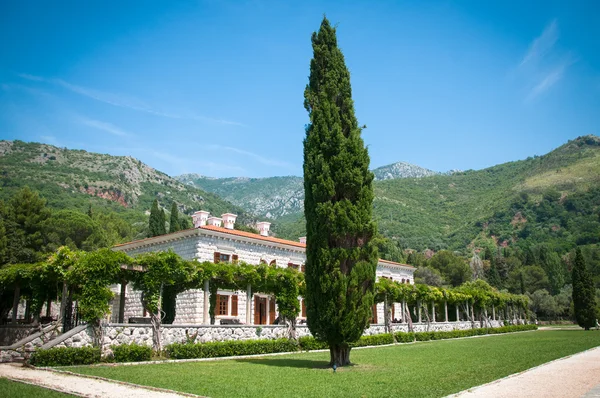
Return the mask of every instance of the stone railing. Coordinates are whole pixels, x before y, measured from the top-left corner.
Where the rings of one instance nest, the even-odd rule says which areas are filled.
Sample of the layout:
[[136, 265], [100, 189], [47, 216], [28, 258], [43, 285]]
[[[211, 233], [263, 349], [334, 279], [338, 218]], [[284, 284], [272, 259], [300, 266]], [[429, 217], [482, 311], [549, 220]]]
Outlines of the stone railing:
[[13, 362], [27, 359], [32, 352], [39, 348], [41, 348], [48, 342], [54, 339], [59, 333], [60, 325], [56, 322], [41, 328], [41, 330], [26, 337], [9, 346], [0, 346], [0, 362]]

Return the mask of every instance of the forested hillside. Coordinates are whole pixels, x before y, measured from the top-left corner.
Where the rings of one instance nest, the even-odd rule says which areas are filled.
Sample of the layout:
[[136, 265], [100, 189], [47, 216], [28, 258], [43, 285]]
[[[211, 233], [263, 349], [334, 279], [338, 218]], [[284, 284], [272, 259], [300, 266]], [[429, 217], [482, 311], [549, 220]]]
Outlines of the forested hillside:
[[[234, 212], [238, 214], [240, 223], [249, 223], [254, 219], [242, 209], [222, 199], [216, 195], [182, 183], [132, 157], [115, 156], [92, 153], [81, 150], [71, 150], [50, 145], [17, 141], [0, 141], [0, 200], [8, 201], [22, 188], [26, 186], [39, 193], [47, 202], [48, 208], [85, 214], [91, 206], [95, 214], [122, 220], [129, 229], [120, 240], [144, 237], [147, 233], [147, 220], [152, 203], [156, 197], [161, 207], [168, 211], [171, 207], [172, 203], [176, 202], [180, 213], [189, 215], [194, 211], [203, 209], [217, 215], [227, 212]], [[184, 223], [190, 221], [183, 217]]]

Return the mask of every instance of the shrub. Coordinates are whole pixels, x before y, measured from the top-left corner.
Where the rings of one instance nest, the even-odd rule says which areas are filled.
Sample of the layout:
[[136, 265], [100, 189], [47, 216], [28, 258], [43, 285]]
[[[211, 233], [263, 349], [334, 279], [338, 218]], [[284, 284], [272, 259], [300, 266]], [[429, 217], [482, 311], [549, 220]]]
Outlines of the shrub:
[[357, 342], [349, 344], [352, 347], [375, 346], [389, 344], [393, 344], [393, 337], [391, 333], [387, 333], [383, 334], [374, 335], [366, 336], [362, 336]]
[[292, 352], [298, 350], [298, 342], [284, 338], [275, 340], [256, 340], [234, 341], [199, 343], [189, 343], [183, 344], [177, 343], [171, 344], [165, 347], [165, 351], [170, 358], [177, 359], [200, 358], [208, 358], [230, 356], [252, 355], [282, 352]]
[[85, 347], [77, 348], [70, 347], [70, 348], [62, 347], [64, 348], [53, 348], [45, 350], [40, 349], [34, 352], [30, 358], [30, 363], [35, 366], [58, 366], [85, 365], [99, 363], [101, 359], [100, 348]]
[[305, 336], [298, 339], [301, 350], [306, 351], [316, 350], [323, 349], [328, 349], [329, 347], [327, 343], [325, 342], [320, 341], [311, 336]]
[[405, 333], [407, 332], [396, 332], [395, 335], [396, 341], [400, 343], [409, 343], [415, 341], [415, 333], [411, 332]]
[[111, 346], [113, 352], [115, 362], [136, 362], [147, 361], [151, 360], [152, 354], [152, 348], [148, 346], [139, 345], [134, 343], [134, 344], [127, 345]]

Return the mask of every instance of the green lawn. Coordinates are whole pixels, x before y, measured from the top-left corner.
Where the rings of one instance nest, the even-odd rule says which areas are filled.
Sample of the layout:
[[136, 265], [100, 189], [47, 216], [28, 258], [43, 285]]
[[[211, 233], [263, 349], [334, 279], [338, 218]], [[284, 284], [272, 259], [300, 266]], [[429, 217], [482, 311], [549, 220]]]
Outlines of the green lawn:
[[72, 397], [72, 395], [65, 394], [42, 388], [18, 382], [14, 382], [4, 378], [0, 378], [0, 386], [1, 396], [4, 398], [24, 398], [22, 397], [61, 398]]
[[582, 351], [600, 345], [600, 333], [595, 331], [575, 331], [539, 331], [465, 339], [450, 340], [353, 350], [351, 356], [354, 366], [340, 369], [334, 374], [332, 370], [327, 368], [328, 353], [304, 353], [251, 359], [227, 360], [130, 366], [99, 366], [68, 368], [76, 372], [214, 397], [361, 397], [426, 396], [435, 397], [444, 396], [512, 374], [552, 360]]

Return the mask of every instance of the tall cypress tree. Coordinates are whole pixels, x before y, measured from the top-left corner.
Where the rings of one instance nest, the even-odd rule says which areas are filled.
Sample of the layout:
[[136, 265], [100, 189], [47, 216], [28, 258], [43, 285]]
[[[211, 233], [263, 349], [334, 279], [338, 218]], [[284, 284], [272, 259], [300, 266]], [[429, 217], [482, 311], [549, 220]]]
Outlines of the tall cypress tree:
[[310, 78], [304, 94], [304, 103], [310, 118], [304, 142], [304, 168], [305, 212], [307, 232], [306, 267], [306, 294], [308, 327], [315, 337], [330, 344], [331, 365], [343, 366], [350, 363], [350, 343], [358, 340], [369, 324], [374, 297], [375, 274], [377, 262], [377, 250], [371, 241], [377, 229], [372, 219], [373, 190], [372, 185], [373, 175], [369, 170], [369, 159], [354, 112], [349, 73], [342, 52], [338, 49], [335, 29], [324, 17], [319, 30], [312, 35], [313, 58], [310, 64]]
[[150, 214], [149, 223], [149, 236], [152, 237], [162, 235], [166, 233], [165, 222], [165, 217], [164, 210], [160, 209], [158, 205], [158, 201], [156, 198], [152, 206]]
[[172, 205], [171, 209], [170, 220], [169, 233], [177, 232], [177, 231], [181, 230], [181, 225], [180, 225], [178, 209], [176, 202], [173, 202]]
[[594, 326], [596, 321], [596, 305], [595, 292], [593, 280], [591, 275], [587, 268], [580, 248], [578, 247], [575, 254], [575, 259], [572, 271], [573, 293], [573, 298], [575, 317], [578, 324], [587, 330]]

